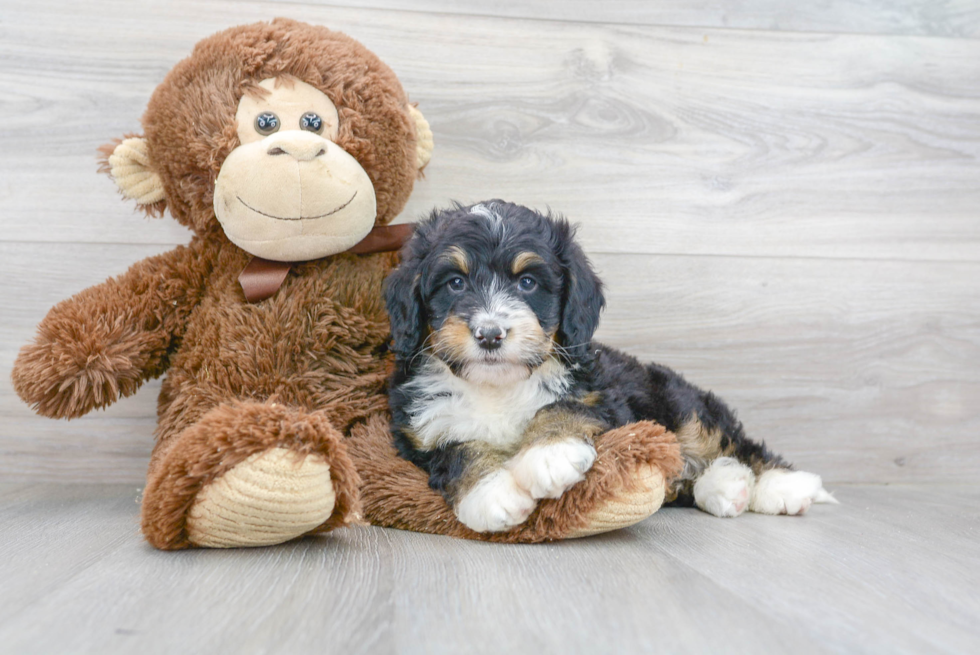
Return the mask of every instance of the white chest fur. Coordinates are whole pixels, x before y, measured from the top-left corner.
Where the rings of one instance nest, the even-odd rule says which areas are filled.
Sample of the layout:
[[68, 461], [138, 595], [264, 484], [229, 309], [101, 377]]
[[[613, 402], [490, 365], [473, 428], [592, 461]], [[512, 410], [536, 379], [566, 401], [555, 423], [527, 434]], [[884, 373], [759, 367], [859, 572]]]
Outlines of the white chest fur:
[[408, 383], [418, 398], [409, 407], [412, 427], [423, 448], [430, 449], [453, 442], [481, 441], [503, 448], [517, 444], [527, 424], [539, 409], [559, 399], [567, 392], [570, 382], [569, 371], [557, 360], [549, 360], [539, 367], [526, 379], [506, 385], [475, 384], [454, 375], [444, 363], [433, 358], [422, 373]]

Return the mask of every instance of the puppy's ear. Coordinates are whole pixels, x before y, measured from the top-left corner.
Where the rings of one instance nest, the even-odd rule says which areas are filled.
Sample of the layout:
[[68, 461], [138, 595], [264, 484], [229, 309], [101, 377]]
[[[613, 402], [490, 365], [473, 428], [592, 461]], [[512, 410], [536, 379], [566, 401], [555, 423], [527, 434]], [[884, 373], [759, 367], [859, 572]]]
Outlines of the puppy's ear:
[[421, 345], [424, 327], [423, 306], [419, 282], [421, 259], [413, 256], [407, 247], [403, 253], [403, 262], [385, 279], [384, 292], [386, 307], [389, 317], [395, 353], [402, 357], [411, 356]]
[[601, 312], [605, 305], [601, 282], [593, 270], [590, 262], [582, 250], [574, 240], [575, 229], [561, 218], [556, 225], [557, 248], [565, 279], [564, 283], [562, 313], [558, 334], [559, 341], [574, 360], [586, 357], [592, 337], [598, 326]]

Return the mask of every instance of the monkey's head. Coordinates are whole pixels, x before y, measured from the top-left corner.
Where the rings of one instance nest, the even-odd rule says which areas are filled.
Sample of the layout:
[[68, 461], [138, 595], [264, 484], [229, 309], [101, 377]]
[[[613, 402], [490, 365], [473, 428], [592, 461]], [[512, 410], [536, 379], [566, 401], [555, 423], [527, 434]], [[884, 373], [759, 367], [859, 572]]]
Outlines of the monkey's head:
[[165, 206], [179, 222], [201, 235], [220, 229], [232, 243], [253, 255], [279, 261], [307, 260], [342, 252], [360, 242], [375, 225], [387, 224], [400, 212], [432, 150], [432, 135], [421, 113], [410, 105], [394, 73], [365, 47], [342, 33], [286, 19], [226, 29], [198, 43], [190, 57], [177, 64], [155, 91], [143, 117], [144, 137], [130, 137], [106, 150], [108, 168], [125, 196], [135, 199], [150, 215], [162, 215]]

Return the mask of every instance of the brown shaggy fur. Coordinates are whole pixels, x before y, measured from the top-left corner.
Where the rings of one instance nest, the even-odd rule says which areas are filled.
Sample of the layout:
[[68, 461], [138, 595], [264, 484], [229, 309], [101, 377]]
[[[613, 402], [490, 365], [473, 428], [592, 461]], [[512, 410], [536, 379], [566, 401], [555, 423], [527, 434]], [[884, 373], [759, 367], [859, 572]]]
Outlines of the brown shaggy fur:
[[588, 525], [590, 514], [604, 504], [635, 488], [637, 468], [645, 465], [654, 466], [668, 479], [677, 475], [684, 465], [675, 438], [661, 426], [646, 421], [616, 428], [595, 438], [597, 458], [585, 481], [574, 486], [560, 498], [543, 500], [525, 523], [508, 531], [499, 533], [477, 533], [461, 524], [440, 494], [429, 487], [427, 473], [398, 456], [392, 444], [386, 417], [377, 416], [354, 428], [348, 443], [348, 451], [362, 477], [361, 500], [366, 518], [373, 524], [408, 530], [495, 542], [530, 543], [558, 540]]
[[142, 121], [149, 144], [149, 157], [163, 178], [168, 207], [176, 220], [200, 233], [216, 227], [212, 206], [215, 179], [227, 155], [239, 144], [235, 115], [242, 94], [264, 79], [288, 74], [324, 92], [338, 108], [340, 124], [336, 142], [359, 162], [371, 178], [376, 193], [379, 224], [387, 224], [403, 209], [417, 175], [414, 124], [407, 110], [408, 100], [395, 74], [369, 50], [346, 35], [320, 27], [281, 18], [273, 21], [232, 28], [197, 43], [191, 56], [177, 64], [153, 93]]
[[195, 234], [189, 245], [136, 263], [126, 273], [57, 304], [39, 325], [36, 339], [21, 350], [13, 371], [14, 390], [43, 416], [72, 419], [134, 393], [143, 382], [167, 372], [158, 403], [158, 428], [142, 508], [142, 526], [148, 542], [161, 549], [191, 547], [185, 526], [189, 509], [200, 490], [250, 455], [281, 446], [301, 455], [318, 454], [329, 464], [337, 498], [334, 514], [313, 533], [357, 520], [361, 493], [367, 518], [377, 524], [498, 541], [540, 541], [560, 538], [586, 522], [588, 512], [630, 486], [637, 466], [649, 462], [671, 476], [680, 465], [676, 443], [658, 426], [643, 424], [615, 430], [596, 439], [599, 456], [586, 481], [557, 501], [544, 501], [527, 524], [507, 533], [487, 537], [462, 528], [439, 495], [428, 488], [425, 474], [394, 454], [388, 430], [385, 384], [392, 362], [382, 354], [390, 335], [380, 287], [397, 259], [393, 254], [354, 255], [346, 253], [294, 265], [278, 293], [263, 302], [247, 304], [237, 278], [251, 257], [225, 238], [211, 208], [215, 179], [226, 156], [238, 143], [234, 116], [240, 96], [264, 78], [289, 74], [325, 92], [338, 107], [341, 126], [338, 142], [359, 161], [375, 185], [379, 225], [398, 215], [410, 193], [417, 173], [414, 129], [404, 93], [391, 70], [354, 40], [323, 28], [281, 19], [227, 30], [199, 43], [190, 57], [177, 65], [153, 94], [143, 120], [152, 166], [162, 178], [166, 200], [143, 209], [158, 216], [166, 208]]
[[359, 517], [358, 489], [360, 482], [357, 472], [344, 451], [343, 439], [324, 412], [306, 412], [274, 403], [236, 402], [219, 405], [175, 438], [162, 442], [153, 454], [148, 475], [142, 521], [144, 536], [156, 547], [169, 550], [190, 547], [185, 528], [187, 516], [199, 490], [252, 455], [277, 447], [286, 448], [301, 457], [310, 454], [319, 455], [331, 465], [330, 474], [336, 497], [333, 516], [312, 532], [322, 532]]
[[187, 548], [186, 515], [199, 489], [250, 455], [280, 445], [301, 454], [318, 452], [330, 465], [337, 498], [334, 514], [318, 531], [349, 521], [356, 514], [358, 477], [341, 438], [355, 424], [386, 410], [385, 382], [389, 365], [380, 355], [389, 333], [380, 284], [395, 262], [395, 254], [339, 255], [294, 265], [278, 294], [260, 303], [246, 304], [237, 278], [250, 256], [225, 238], [212, 209], [214, 181], [227, 154], [238, 145], [235, 114], [242, 93], [264, 78], [288, 74], [325, 92], [338, 107], [341, 122], [338, 143], [360, 162], [375, 186], [379, 225], [399, 214], [417, 177], [415, 133], [406, 97], [395, 75], [376, 56], [348, 37], [325, 28], [281, 19], [226, 30], [199, 43], [190, 57], [176, 65], [153, 94], [143, 120], [152, 166], [163, 179], [166, 201], [144, 209], [158, 216], [166, 205], [177, 220], [195, 232], [191, 244], [140, 262], [122, 275], [57, 304], [39, 326], [36, 340], [21, 350], [12, 375], [16, 392], [42, 415], [72, 419], [134, 393], [142, 383], [167, 371], [159, 401], [157, 438], [144, 495], [142, 523], [146, 537], [156, 548]]

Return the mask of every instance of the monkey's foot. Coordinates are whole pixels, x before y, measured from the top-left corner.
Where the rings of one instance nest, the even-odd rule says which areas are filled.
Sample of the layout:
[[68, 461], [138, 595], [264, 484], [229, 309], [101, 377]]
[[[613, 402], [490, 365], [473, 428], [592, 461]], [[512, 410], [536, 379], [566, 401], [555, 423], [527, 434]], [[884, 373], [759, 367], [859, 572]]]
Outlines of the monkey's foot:
[[577, 538], [590, 536], [634, 525], [655, 513], [664, 503], [666, 485], [662, 469], [651, 465], [640, 465], [635, 472], [633, 488], [621, 492], [601, 502], [587, 514], [585, 526], [572, 530], [567, 534], [567, 538]]
[[359, 520], [359, 477], [344, 447], [342, 435], [334, 429], [325, 415], [270, 403], [231, 402], [214, 407], [196, 423], [175, 436], [163, 439], [154, 452], [142, 505], [142, 529], [148, 541], [157, 548], [171, 550], [192, 547], [234, 547], [274, 545], [306, 534], [323, 532]]
[[272, 545], [284, 542], [307, 533], [327, 521], [333, 512], [336, 498], [330, 478], [330, 467], [322, 458], [315, 455], [300, 456], [283, 448], [274, 448], [265, 452], [255, 454], [233, 468], [199, 492], [189, 513], [186, 527], [189, 540], [193, 545], [219, 548]]

